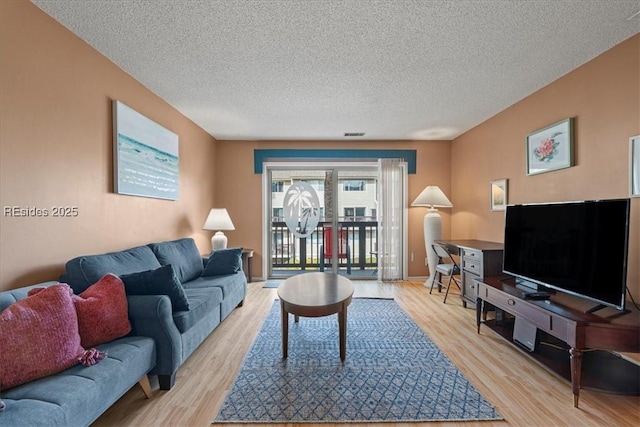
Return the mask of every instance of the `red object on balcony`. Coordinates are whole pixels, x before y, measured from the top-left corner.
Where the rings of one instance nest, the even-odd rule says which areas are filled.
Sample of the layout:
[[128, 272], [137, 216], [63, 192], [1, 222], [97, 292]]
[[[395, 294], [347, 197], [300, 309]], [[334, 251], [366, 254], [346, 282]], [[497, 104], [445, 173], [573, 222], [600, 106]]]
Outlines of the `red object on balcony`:
[[[346, 259], [347, 267], [347, 274], [351, 274], [351, 251], [348, 242], [348, 232], [346, 228], [338, 228], [338, 261], [341, 259]], [[320, 249], [321, 253], [320, 260], [320, 271], [324, 271], [324, 263], [325, 259], [331, 260], [333, 256], [333, 228], [325, 226], [323, 230], [323, 244]]]

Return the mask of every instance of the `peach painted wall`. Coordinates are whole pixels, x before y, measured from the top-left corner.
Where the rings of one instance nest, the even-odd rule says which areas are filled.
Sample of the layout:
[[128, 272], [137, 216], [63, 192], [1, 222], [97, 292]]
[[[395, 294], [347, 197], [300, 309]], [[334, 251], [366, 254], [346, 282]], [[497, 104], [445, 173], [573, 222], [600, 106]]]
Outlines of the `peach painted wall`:
[[[216, 168], [216, 199], [218, 206], [227, 208], [237, 230], [224, 233], [229, 237], [229, 245], [250, 247], [256, 250], [254, 261], [254, 275], [260, 278], [265, 258], [262, 253], [262, 175], [254, 173], [253, 153], [255, 149], [297, 149], [301, 148], [344, 149], [414, 149], [417, 153], [416, 173], [408, 176], [408, 200], [409, 204], [427, 185], [439, 185], [446, 194], [450, 194], [451, 141], [304, 141], [300, 142], [288, 141], [218, 141], [217, 153], [220, 160]], [[428, 271], [424, 263], [425, 251], [423, 232], [423, 220], [427, 208], [409, 208], [408, 213], [408, 254], [414, 253], [413, 262], [409, 261], [408, 275], [412, 277], [426, 276]], [[443, 238], [449, 237], [450, 223], [450, 212], [444, 208], [441, 212], [443, 219]]]
[[[123, 249], [139, 244], [193, 235], [202, 250], [209, 250], [210, 233], [200, 230], [208, 211], [214, 203], [215, 192], [213, 184], [215, 155], [214, 139], [103, 56], [28, 1], [1, 1], [0, 6], [0, 182], [0, 205], [4, 212], [0, 219], [0, 291], [57, 278], [67, 260], [78, 255]], [[131, 107], [179, 135], [180, 177], [180, 194], [178, 202], [113, 194], [111, 99], [119, 99]], [[45, 217], [9, 217], [3, 209], [13, 206], [52, 210], [52, 206], [77, 206], [78, 217], [61, 218]]]
[[[455, 238], [473, 238], [503, 242], [504, 212], [490, 212], [489, 197], [489, 181], [497, 179], [508, 178], [508, 202], [516, 203], [616, 198], [629, 197], [629, 137], [640, 134], [640, 35], [636, 35], [538, 91], [454, 140], [452, 146], [452, 193], [453, 211], [451, 235]], [[531, 176], [526, 175], [525, 138], [529, 133], [568, 117], [574, 117], [575, 167]], [[640, 198], [632, 198], [631, 210], [628, 285], [636, 300], [640, 302]]]
[[[49, 209], [53, 206], [78, 206], [77, 218], [0, 217], [0, 291], [58, 277], [67, 259], [80, 254], [117, 250], [146, 242], [193, 236], [203, 252], [208, 250], [211, 233], [200, 230], [210, 207], [227, 207], [237, 228], [227, 233], [231, 244], [257, 248], [254, 267], [258, 276], [262, 269], [261, 206], [261, 176], [253, 173], [253, 150], [257, 148], [326, 148], [417, 149], [417, 174], [409, 176], [409, 203], [427, 185], [439, 185], [455, 204], [452, 213], [442, 209], [444, 238], [475, 238], [502, 242], [503, 214], [489, 211], [488, 181], [508, 177], [510, 203], [628, 196], [628, 137], [640, 134], [640, 36], [634, 37], [518, 103], [451, 142], [445, 141], [217, 141], [73, 34], [29, 2], [0, 2], [0, 187], [0, 205]], [[180, 200], [174, 202], [113, 194], [111, 100], [118, 99], [180, 135]], [[525, 175], [524, 137], [530, 132], [566, 117], [576, 117], [576, 167], [531, 177]], [[408, 254], [414, 253], [414, 261], [409, 263], [409, 276], [426, 276], [422, 224], [425, 208], [410, 208]], [[634, 295], [640, 294], [640, 197], [632, 200], [632, 218], [629, 279]]]

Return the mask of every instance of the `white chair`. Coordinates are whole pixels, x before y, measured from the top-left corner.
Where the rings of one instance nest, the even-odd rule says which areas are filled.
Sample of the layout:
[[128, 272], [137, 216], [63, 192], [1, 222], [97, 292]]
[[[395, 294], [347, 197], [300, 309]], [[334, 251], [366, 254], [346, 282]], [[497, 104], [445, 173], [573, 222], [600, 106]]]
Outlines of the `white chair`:
[[436, 282], [439, 290], [445, 285], [442, 281], [442, 276], [448, 276], [449, 279], [446, 285], [446, 290], [443, 303], [445, 303], [450, 289], [451, 283], [452, 281], [460, 290], [460, 284], [458, 280], [455, 276], [459, 276], [461, 271], [458, 264], [447, 249], [442, 245], [435, 243], [432, 247], [438, 258], [438, 262], [436, 266], [434, 275], [435, 275], [430, 288], [430, 295]]

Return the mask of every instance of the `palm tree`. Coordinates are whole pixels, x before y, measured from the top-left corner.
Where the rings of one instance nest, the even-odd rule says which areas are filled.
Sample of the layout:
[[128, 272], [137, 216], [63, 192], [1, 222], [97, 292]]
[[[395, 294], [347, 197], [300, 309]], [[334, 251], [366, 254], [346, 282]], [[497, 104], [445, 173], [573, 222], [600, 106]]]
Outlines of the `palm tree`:
[[[287, 192], [285, 210], [285, 220], [290, 229], [295, 232], [294, 228], [299, 224], [299, 230], [296, 232], [302, 237], [306, 237], [314, 229], [317, 224], [318, 210], [318, 206], [313, 205], [314, 196], [309, 190], [305, 189], [303, 183], [296, 183], [291, 186]], [[314, 190], [309, 186], [312, 192]]]

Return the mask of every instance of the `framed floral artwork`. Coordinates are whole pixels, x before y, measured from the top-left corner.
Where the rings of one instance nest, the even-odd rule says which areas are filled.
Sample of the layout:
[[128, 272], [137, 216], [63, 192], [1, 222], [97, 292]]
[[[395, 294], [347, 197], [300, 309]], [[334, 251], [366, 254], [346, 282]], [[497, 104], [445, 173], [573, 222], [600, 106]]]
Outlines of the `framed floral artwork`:
[[640, 135], [638, 135], [630, 138], [630, 195], [633, 197], [640, 197]]
[[490, 203], [492, 211], [503, 211], [506, 209], [507, 199], [507, 179], [500, 179], [502, 180], [490, 181]]
[[568, 118], [563, 120], [529, 134], [526, 139], [527, 151], [527, 175], [533, 175], [565, 168], [573, 166], [573, 118]]

